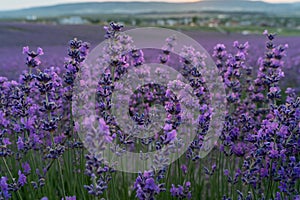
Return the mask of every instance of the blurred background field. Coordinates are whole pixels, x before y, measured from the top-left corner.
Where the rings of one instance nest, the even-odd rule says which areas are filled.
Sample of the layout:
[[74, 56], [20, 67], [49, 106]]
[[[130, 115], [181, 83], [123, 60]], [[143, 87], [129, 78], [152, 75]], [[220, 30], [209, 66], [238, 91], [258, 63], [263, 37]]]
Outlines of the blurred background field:
[[286, 64], [285, 72], [289, 78], [289, 86], [299, 86], [299, 78], [295, 75], [299, 74], [300, 66], [300, 2], [288, 3], [284, 1], [275, 4], [262, 1], [238, 0], [219, 1], [213, 0], [207, 0], [192, 2], [183, 0], [179, 3], [169, 2], [118, 2], [108, 1], [104, 2], [70, 1], [35, 1], [27, 0], [22, 3], [4, 2], [0, 7], [0, 75], [15, 79], [24, 68], [24, 57], [21, 53], [22, 47], [28, 45], [34, 48], [40, 46], [47, 52], [43, 57], [44, 66], [62, 66], [66, 52], [66, 42], [75, 37], [88, 42], [94, 47], [104, 39], [104, 31], [102, 27], [112, 21], [120, 22], [128, 28], [143, 27], [151, 26], [168, 28], [182, 31], [199, 42], [211, 54], [214, 46], [219, 43], [224, 43], [227, 47], [232, 47], [232, 43], [236, 40], [242, 42], [249, 41], [251, 46], [249, 64], [255, 67], [258, 55], [262, 55], [264, 48], [264, 37], [260, 35], [266, 29], [279, 35], [278, 43], [289, 44], [288, 54], [285, 60]]
[[[48, 67], [53, 66], [63, 68], [64, 59], [67, 55], [67, 42], [75, 37], [90, 43], [92, 48], [96, 46], [104, 40], [104, 33], [103, 25], [97, 24], [83, 24], [71, 25], [47, 23], [36, 23], [20, 21], [15, 21], [11, 22], [0, 22], [0, 39], [1, 43], [0, 48], [0, 76], [5, 76], [11, 79], [16, 79], [22, 71], [26, 69], [25, 64], [25, 58], [21, 51], [24, 46], [30, 46], [31, 48], [42, 47], [46, 53], [41, 57], [44, 67]], [[257, 66], [257, 60], [260, 55], [263, 55], [265, 43], [265, 38], [262, 34], [263, 30], [260, 30], [256, 33], [244, 35], [238, 31], [228, 33], [224, 33], [212, 28], [190, 27], [185, 26], [184, 28], [175, 26], [172, 29], [179, 30], [188, 35], [197, 41], [212, 55], [213, 49], [216, 44], [221, 43], [225, 44], [230, 49], [232, 46], [233, 42], [237, 40], [243, 42], [249, 41], [250, 45], [248, 64], [254, 67]], [[297, 88], [300, 84], [299, 74], [300, 72], [300, 35], [294, 34], [290, 34], [286, 33], [279, 33], [277, 38], [276, 43], [281, 44], [288, 44], [289, 48], [287, 52], [287, 57], [284, 59], [286, 63], [284, 70], [287, 78], [284, 79], [284, 87], [292, 87]], [[128, 26], [126, 29], [134, 28], [139, 26]]]

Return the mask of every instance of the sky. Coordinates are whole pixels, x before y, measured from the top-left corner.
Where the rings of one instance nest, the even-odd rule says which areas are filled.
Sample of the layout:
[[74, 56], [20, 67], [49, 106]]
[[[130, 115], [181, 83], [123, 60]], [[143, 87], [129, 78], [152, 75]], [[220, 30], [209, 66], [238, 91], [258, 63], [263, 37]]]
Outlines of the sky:
[[[129, 0], [0, 0], [0, 10], [8, 10], [33, 7], [39, 6], [43, 6], [52, 5], [63, 3], [78, 2], [87, 2], [96, 1], [100, 2], [107, 1], [131, 1]], [[199, 0], [133, 0], [136, 1], [156, 1], [175, 2], [194, 2]], [[300, 0], [264, 0], [264, 1], [272, 3], [279, 3], [296, 2], [300, 2]]]

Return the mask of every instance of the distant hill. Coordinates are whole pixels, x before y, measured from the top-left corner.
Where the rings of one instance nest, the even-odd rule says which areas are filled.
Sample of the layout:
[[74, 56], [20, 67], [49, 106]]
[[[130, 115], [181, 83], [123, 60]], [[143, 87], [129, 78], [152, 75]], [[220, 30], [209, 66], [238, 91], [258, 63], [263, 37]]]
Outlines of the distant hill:
[[300, 16], [300, 3], [290, 3], [272, 4], [260, 1], [236, 0], [206, 0], [192, 3], [177, 3], [155, 2], [99, 2], [63, 4], [53, 6], [39, 7], [18, 10], [6, 11], [0, 11], [0, 18], [19, 18], [33, 15], [39, 17], [53, 17], [71, 15], [87, 15], [110, 14], [133, 14], [150, 13], [173, 12], [189, 12], [212, 11], [235, 12], [262, 12], [268, 14], [285, 15], [291, 15]]

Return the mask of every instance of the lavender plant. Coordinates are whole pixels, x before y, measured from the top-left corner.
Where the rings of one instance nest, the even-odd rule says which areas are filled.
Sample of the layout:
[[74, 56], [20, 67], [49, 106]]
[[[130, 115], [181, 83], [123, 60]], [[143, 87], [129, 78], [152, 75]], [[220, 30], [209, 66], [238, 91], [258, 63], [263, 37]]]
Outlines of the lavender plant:
[[[250, 47], [248, 43], [233, 42], [233, 53], [223, 44], [216, 45], [213, 55], [227, 94], [227, 111], [221, 136], [213, 151], [204, 159], [200, 159], [199, 153], [211, 122], [210, 93], [204, 75], [194, 66], [205, 67], [205, 58], [192, 47], [184, 47], [178, 56], [172, 54], [176, 43], [176, 37], [172, 36], [166, 39], [166, 43], [160, 52], [144, 51], [135, 47], [133, 39], [122, 31], [123, 26], [113, 22], [105, 27], [107, 44], [104, 48], [105, 54], [100, 57], [98, 61], [104, 68], [98, 75], [95, 103], [96, 115], [94, 120], [100, 132], [90, 132], [85, 134], [85, 141], [101, 150], [102, 146], [94, 141], [95, 136], [104, 138], [107, 143], [115, 143], [114, 153], [120, 157], [127, 151], [140, 153], [142, 159], [149, 159], [143, 151], [162, 150], [167, 146], [168, 151], [164, 151], [154, 159], [155, 166], [136, 175], [117, 171], [105, 161], [102, 154], [87, 151], [80, 136], [82, 129], [74, 120], [72, 103], [76, 87], [85, 86], [75, 84], [77, 78], [84, 76], [85, 70], [84, 64], [89, 52], [89, 44], [76, 39], [69, 41], [68, 57], [62, 67], [44, 67], [42, 62], [43, 50], [30, 51], [29, 47], [24, 47], [26, 68], [17, 81], [10, 81], [4, 77], [0, 77], [0, 199], [70, 199], [139, 199], [143, 200], [162, 199], [290, 199], [300, 199], [300, 185], [300, 99], [293, 88], [281, 89], [280, 82], [284, 77], [286, 65], [284, 61], [288, 45], [276, 45], [276, 34], [263, 32], [267, 39], [264, 55], [258, 59], [258, 71], [248, 63]], [[148, 72], [141, 68], [147, 61], [151, 61], [161, 64], [174, 64], [175, 68], [182, 76], [165, 87], [155, 84], [146, 84], [136, 89], [130, 98], [124, 97], [129, 103], [129, 112], [131, 119], [136, 125], [134, 131], [126, 132], [120, 128], [112, 111], [112, 92], [130, 89], [119, 83], [132, 68], [139, 77], [146, 76]], [[194, 125], [197, 129], [196, 136], [188, 146], [186, 153], [170, 165], [166, 154], [184, 145], [185, 141], [179, 133], [178, 129], [184, 120], [193, 117], [183, 111], [183, 104], [191, 106], [200, 113]], [[152, 111], [156, 109], [154, 105], [162, 105], [165, 112], [161, 129], [149, 138], [138, 138], [139, 128], [156, 122]], [[197, 97], [197, 101], [192, 101], [186, 97], [188, 93], [182, 78], [187, 80], [193, 94]], [[157, 75], [166, 79], [170, 75], [162, 68], [155, 71]], [[85, 120], [83, 124], [93, 126], [89, 120]], [[173, 90], [179, 89], [178, 96]], [[156, 55], [146, 55], [150, 52]]]

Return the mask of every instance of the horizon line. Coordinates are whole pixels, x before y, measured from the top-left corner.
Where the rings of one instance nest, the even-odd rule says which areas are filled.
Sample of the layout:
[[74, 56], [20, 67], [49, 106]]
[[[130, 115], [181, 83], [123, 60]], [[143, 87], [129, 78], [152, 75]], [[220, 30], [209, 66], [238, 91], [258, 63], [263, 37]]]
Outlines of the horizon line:
[[[116, 3], [120, 2], [121, 3], [128, 2], [128, 3], [132, 2], [151, 3], [170, 3], [170, 4], [174, 3], [178, 3], [182, 4], [187, 3], [194, 3], [204, 1], [210, 1], [208, 0], [151, 0], [102, 0], [89, 0], [85, 1], [79, 0], [71, 0], [66, 2], [66, 0], [64, 1], [55, 3], [35, 5], [31, 6], [23, 6], [16, 8], [3, 8], [5, 9], [0, 8], [0, 12], [12, 11], [29, 9], [33, 8], [46, 7], [56, 6], [63, 5], [71, 4], [90, 3], [112, 3], [116, 2]], [[300, 3], [300, 0], [294, 0], [286, 2], [287, 1], [281, 0], [276, 0], [276, 2], [273, 1], [275, 0], [240, 0], [243, 1], [252, 1], [268, 3], [273, 4], [287, 4]], [[213, 1], [217, 1], [219, 0], [215, 0]]]

